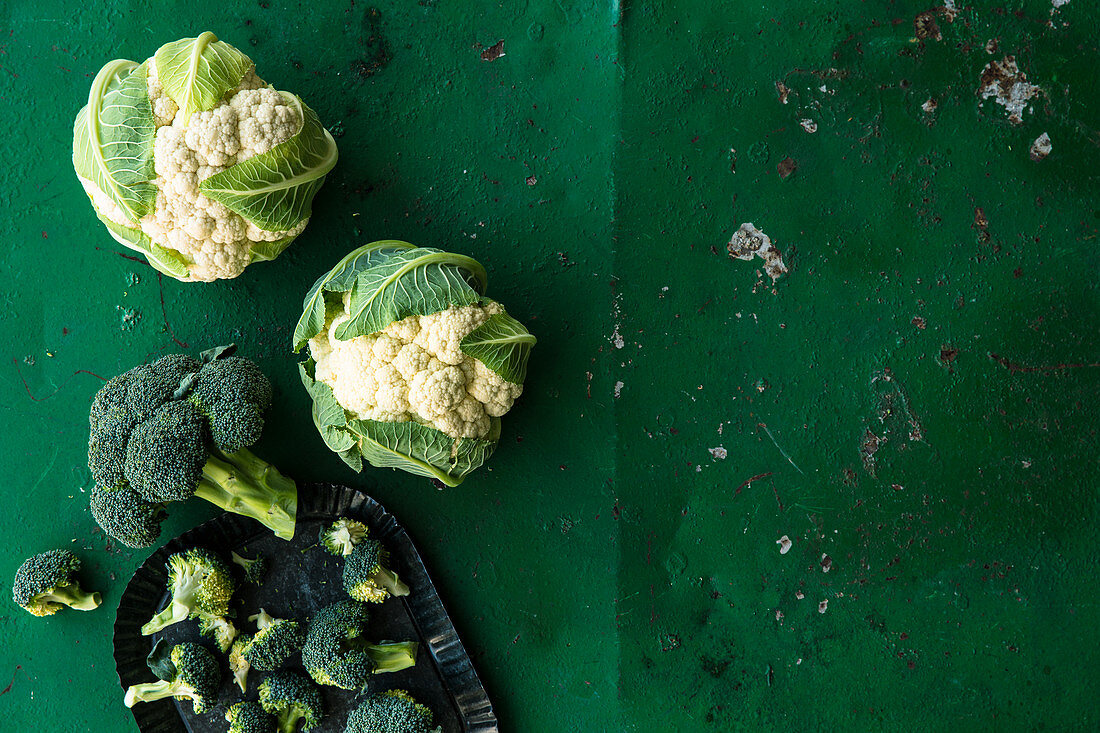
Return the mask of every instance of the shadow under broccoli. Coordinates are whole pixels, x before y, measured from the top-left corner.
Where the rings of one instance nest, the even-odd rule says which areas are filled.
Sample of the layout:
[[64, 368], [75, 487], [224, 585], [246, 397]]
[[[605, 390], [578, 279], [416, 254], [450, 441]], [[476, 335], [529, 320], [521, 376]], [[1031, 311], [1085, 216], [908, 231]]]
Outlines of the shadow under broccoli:
[[199, 360], [186, 355], [170, 355], [135, 368], [108, 381], [96, 395], [90, 414], [89, 467], [96, 484], [91, 494], [91, 510], [96, 522], [110, 535], [132, 548], [151, 546], [160, 535], [160, 525], [166, 517], [165, 504], [198, 496], [226, 511], [255, 519], [284, 540], [294, 536], [297, 501], [297, 485], [269, 464], [246, 449], [260, 438], [264, 426], [263, 412], [271, 405], [272, 384], [252, 361], [233, 356], [233, 345], [204, 352]]

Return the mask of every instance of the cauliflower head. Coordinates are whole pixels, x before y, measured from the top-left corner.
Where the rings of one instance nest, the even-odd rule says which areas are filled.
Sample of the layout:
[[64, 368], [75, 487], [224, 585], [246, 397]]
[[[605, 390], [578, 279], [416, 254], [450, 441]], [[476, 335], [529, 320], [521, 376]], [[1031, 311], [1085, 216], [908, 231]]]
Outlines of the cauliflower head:
[[167, 44], [142, 64], [115, 60], [102, 69], [74, 126], [74, 168], [96, 212], [117, 241], [144, 254], [154, 268], [183, 281], [205, 281], [237, 277], [252, 261], [273, 259], [304, 230], [310, 216], [312, 199], [337, 157], [335, 142], [313, 113], [298, 97], [274, 89], [256, 75], [251, 59], [209, 33]]
[[498, 303], [483, 297], [485, 271], [475, 260], [446, 252], [387, 240], [355, 250], [315, 284], [304, 304], [304, 312], [295, 334], [295, 348], [309, 347], [310, 358], [302, 367], [302, 380], [314, 399], [314, 416], [323, 437], [353, 468], [360, 469], [364, 458], [374, 465], [400, 468], [454, 485], [490, 456], [499, 438], [499, 421], [522, 393], [527, 360], [535, 338]]

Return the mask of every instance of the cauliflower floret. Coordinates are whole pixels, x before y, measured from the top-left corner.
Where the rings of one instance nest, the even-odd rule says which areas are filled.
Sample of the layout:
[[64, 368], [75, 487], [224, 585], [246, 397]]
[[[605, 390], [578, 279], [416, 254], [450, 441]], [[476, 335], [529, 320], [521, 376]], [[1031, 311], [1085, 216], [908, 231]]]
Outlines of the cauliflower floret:
[[341, 309], [330, 311], [325, 330], [309, 340], [310, 352], [316, 364], [315, 379], [330, 385], [339, 404], [360, 418], [388, 422], [414, 421], [435, 428], [453, 438], [483, 438], [491, 432], [492, 418], [504, 415], [522, 391], [522, 386], [508, 382], [460, 349], [461, 340], [493, 314], [504, 312], [498, 303], [451, 308], [428, 316], [414, 316], [391, 324], [380, 332], [343, 341], [334, 338], [336, 329], [349, 319], [350, 295], [345, 292]]
[[235, 89], [227, 93], [220, 106], [193, 114], [185, 126], [177, 105], [166, 93], [157, 76], [155, 62], [148, 61], [147, 88], [157, 128], [154, 144], [154, 168], [157, 193], [153, 210], [138, 222], [131, 221], [121, 209], [89, 180], [80, 180], [100, 214], [123, 226], [141, 229], [157, 245], [180, 252], [189, 263], [189, 280], [207, 281], [238, 276], [250, 262], [253, 242], [272, 242], [300, 235], [308, 222], [307, 218], [286, 231], [266, 231], [200, 193], [200, 182], [294, 137], [302, 123], [297, 108], [250, 70]]

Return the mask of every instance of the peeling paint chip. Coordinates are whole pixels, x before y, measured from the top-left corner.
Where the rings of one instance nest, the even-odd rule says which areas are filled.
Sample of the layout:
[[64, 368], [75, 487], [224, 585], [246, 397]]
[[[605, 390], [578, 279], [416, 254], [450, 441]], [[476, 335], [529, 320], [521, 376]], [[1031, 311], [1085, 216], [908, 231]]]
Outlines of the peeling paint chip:
[[727, 449], [721, 446], [713, 447], [708, 449], [709, 453], [716, 459], [722, 460], [726, 458], [728, 454]]
[[1010, 124], [1022, 124], [1022, 116], [1030, 100], [1042, 93], [1041, 88], [1028, 82], [1023, 72], [1019, 70], [1014, 56], [1006, 55], [1002, 60], [990, 62], [983, 68], [980, 79], [980, 85], [977, 92], [982, 99], [992, 98], [1006, 110]]
[[781, 555], [782, 554], [787, 554], [791, 548], [793, 543], [792, 542], [787, 535], [785, 535], [775, 542], [779, 545]]
[[784, 83], [783, 81], [776, 81], [775, 85], [779, 101], [783, 104], [787, 104], [790, 90]]
[[818, 125], [813, 119], [805, 118], [800, 121], [801, 126], [807, 133], [811, 134], [816, 133], [818, 129]]
[[800, 590], [798, 592], [797, 590], [795, 595], [796, 599], [801, 600], [805, 598], [805, 597], [804, 593]]
[[501, 57], [505, 56], [504, 47], [504, 41], [502, 38], [494, 45], [483, 50], [481, 54], [481, 58], [483, 61], [490, 62], [494, 61]]
[[929, 99], [924, 102], [921, 106], [922, 110], [926, 113], [930, 114], [934, 112], [938, 106], [938, 102], [934, 98], [930, 97]]
[[624, 387], [624, 383], [621, 381], [616, 381], [613, 388], [613, 395], [616, 400], [620, 397], [622, 388]]
[[787, 273], [788, 269], [782, 260], [780, 252], [773, 246], [769, 237], [750, 223], [743, 223], [727, 245], [727, 250], [732, 258], [744, 260], [752, 260], [755, 255], [765, 260], [764, 269], [773, 281]]
[[1039, 162], [1049, 155], [1052, 150], [1052, 143], [1048, 133], [1044, 132], [1033, 142], [1029, 150], [1030, 157], [1032, 161]]
[[827, 599], [820, 601], [818, 608], [818, 612], [823, 614], [827, 611], [828, 601]]
[[832, 565], [832, 561], [831, 557], [823, 553], [820, 561], [822, 572], [827, 573], [830, 571]]

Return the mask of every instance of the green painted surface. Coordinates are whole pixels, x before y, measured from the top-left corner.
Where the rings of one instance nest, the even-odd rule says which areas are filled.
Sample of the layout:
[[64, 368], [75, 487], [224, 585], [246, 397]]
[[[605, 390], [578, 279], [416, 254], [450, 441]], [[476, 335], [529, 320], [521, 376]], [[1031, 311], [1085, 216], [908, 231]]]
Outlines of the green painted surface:
[[[186, 21], [133, 4], [89, 2], [76, 9], [18, 0], [0, 7], [0, 93], [3, 225], [0, 402], [5, 480], [0, 577], [10, 578], [23, 557], [59, 545], [82, 552], [88, 585], [105, 592], [101, 611], [35, 620], [7, 602], [0, 609], [0, 714], [44, 730], [132, 730], [110, 659], [112, 611], [130, 574], [146, 555], [108, 544], [87, 513], [86, 414], [99, 380], [164, 352], [236, 341], [273, 376], [279, 396], [259, 451], [300, 480], [338, 480], [366, 489], [401, 518], [420, 546], [508, 731], [894, 729], [1091, 729], [1099, 723], [1096, 584], [1098, 311], [1096, 42], [1087, 1], [977, 3], [916, 26], [913, 11], [895, 3], [622, 2], [526, 0], [506, 3], [311, 3], [308, 18], [286, 3], [190, 3]], [[339, 137], [341, 161], [317, 200], [310, 229], [280, 258], [219, 284], [179, 284], [123, 257], [95, 219], [68, 163], [72, 120], [97, 69], [110, 57], [144, 58], [163, 42], [209, 28], [252, 55], [266, 80], [301, 95]], [[418, 478], [373, 470], [355, 477], [315, 435], [288, 342], [307, 286], [350, 248], [382, 236], [457, 250], [487, 263], [491, 293], [540, 338], [524, 396], [506, 420], [504, 441], [488, 469], [441, 493]], [[976, 95], [984, 65], [1010, 54], [1041, 93], [1014, 126], [1003, 108]], [[773, 238], [791, 271], [773, 286], [755, 262], [730, 260], [724, 243], [749, 220]], [[213, 514], [197, 504], [173, 512], [168, 537]], [[1054, 150], [1036, 163], [1027, 148], [1046, 131]], [[486, 63], [480, 52], [503, 38], [505, 56]]]

